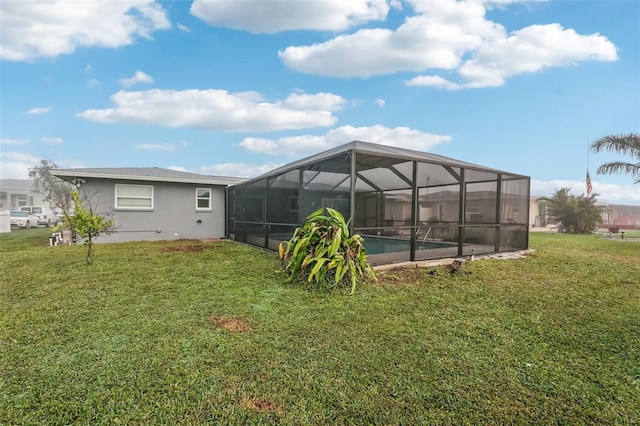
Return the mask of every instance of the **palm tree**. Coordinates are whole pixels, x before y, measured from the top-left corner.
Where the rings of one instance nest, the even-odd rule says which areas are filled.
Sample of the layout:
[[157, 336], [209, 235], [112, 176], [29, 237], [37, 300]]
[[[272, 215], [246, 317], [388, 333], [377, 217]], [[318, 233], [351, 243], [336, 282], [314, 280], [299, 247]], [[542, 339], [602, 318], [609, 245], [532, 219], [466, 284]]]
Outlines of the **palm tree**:
[[596, 198], [597, 194], [575, 196], [570, 194], [570, 188], [563, 188], [556, 190], [552, 197], [541, 197], [540, 200], [548, 202], [549, 206], [548, 210], [551, 217], [560, 223], [560, 231], [568, 233], [590, 233], [594, 231], [602, 221], [601, 216], [602, 209], [596, 205]]
[[631, 156], [632, 160], [637, 160], [637, 163], [619, 161], [609, 162], [601, 165], [597, 170], [597, 174], [614, 174], [618, 173], [629, 174], [634, 178], [636, 184], [640, 183], [640, 135], [635, 133], [611, 135], [600, 138], [591, 144], [591, 149], [593, 152], [597, 153], [603, 150], [609, 151]]

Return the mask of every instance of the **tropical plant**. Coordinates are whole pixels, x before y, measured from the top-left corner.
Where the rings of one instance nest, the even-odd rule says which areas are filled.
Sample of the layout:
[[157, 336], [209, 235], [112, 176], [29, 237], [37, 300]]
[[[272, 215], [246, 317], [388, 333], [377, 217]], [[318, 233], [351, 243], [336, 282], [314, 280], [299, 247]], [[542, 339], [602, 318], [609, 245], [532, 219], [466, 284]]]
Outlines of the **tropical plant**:
[[310, 290], [316, 287], [324, 289], [333, 289], [339, 287], [351, 287], [351, 295], [355, 292], [358, 283], [370, 278], [375, 280], [375, 273], [368, 263], [362, 237], [357, 234], [350, 236], [348, 223], [339, 211], [329, 208], [322, 208], [307, 216], [305, 224], [295, 230], [291, 239], [280, 243], [279, 248], [279, 256], [283, 263], [284, 272], [288, 274], [287, 282], [298, 282], [305, 283]]
[[583, 195], [577, 196], [570, 194], [570, 188], [562, 188], [557, 190], [552, 197], [542, 197], [541, 200], [549, 203], [548, 209], [548, 213], [550, 217], [560, 224], [560, 228], [562, 232], [571, 233], [589, 233], [594, 232], [602, 221], [601, 213], [603, 209], [596, 205], [596, 196], [599, 194]]
[[609, 162], [601, 165], [597, 170], [597, 174], [617, 174], [619, 173], [631, 175], [634, 179], [634, 183], [640, 183], [640, 135], [635, 133], [629, 133], [629, 134], [609, 135], [601, 138], [592, 143], [591, 150], [597, 153], [604, 150], [630, 156], [635, 163], [631, 162], [619, 161]]
[[77, 236], [85, 239], [86, 253], [86, 260], [89, 265], [92, 262], [94, 238], [102, 234], [109, 234], [113, 232], [115, 225], [115, 221], [107, 219], [103, 216], [95, 213], [89, 202], [89, 207], [84, 208], [83, 201], [78, 191], [72, 191], [71, 196], [74, 203], [73, 214], [64, 214], [61, 224], [56, 227], [56, 231], [68, 229], [75, 233]]

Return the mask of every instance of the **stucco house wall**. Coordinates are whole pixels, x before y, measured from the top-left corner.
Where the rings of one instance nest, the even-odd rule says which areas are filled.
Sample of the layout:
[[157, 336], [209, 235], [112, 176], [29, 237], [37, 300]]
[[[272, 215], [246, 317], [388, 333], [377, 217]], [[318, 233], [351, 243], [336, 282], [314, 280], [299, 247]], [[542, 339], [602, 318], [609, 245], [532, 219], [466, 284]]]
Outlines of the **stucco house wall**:
[[[89, 203], [95, 212], [114, 220], [116, 224], [115, 233], [98, 237], [97, 242], [149, 241], [158, 240], [220, 238], [226, 236], [226, 194], [225, 190], [227, 186], [242, 181], [243, 179], [203, 175], [158, 168], [110, 168], [106, 169], [58, 169], [51, 172], [55, 175], [74, 184], [84, 200]], [[136, 191], [139, 189], [143, 192], [151, 190], [151, 201], [148, 206], [132, 204], [123, 200], [126, 194], [125, 188]], [[210, 193], [208, 207], [198, 206], [198, 200], [202, 201], [202, 191], [198, 194], [198, 189]], [[133, 201], [141, 201], [135, 195]], [[129, 203], [128, 207], [121, 206]]]
[[[145, 182], [126, 180], [87, 180], [80, 188], [81, 194], [88, 197], [95, 211], [116, 221], [116, 232], [108, 236], [100, 236], [97, 241], [106, 242], [119, 242], [137, 240], [153, 240], [219, 238], [225, 236], [225, 190], [223, 186], [158, 182]], [[153, 187], [153, 210], [135, 210], [115, 207], [115, 189], [117, 184], [149, 185]], [[196, 210], [196, 188], [211, 188], [211, 211]]]

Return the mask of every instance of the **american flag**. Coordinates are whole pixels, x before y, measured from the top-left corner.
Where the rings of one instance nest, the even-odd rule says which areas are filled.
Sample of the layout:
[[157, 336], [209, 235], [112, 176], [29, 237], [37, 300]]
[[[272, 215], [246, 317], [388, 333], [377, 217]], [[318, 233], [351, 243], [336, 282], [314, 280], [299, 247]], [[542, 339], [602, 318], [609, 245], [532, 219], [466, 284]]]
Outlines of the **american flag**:
[[586, 178], [586, 183], [587, 195], [591, 195], [590, 194], [592, 191], [592, 185], [590, 176], [588, 171], [587, 169]]

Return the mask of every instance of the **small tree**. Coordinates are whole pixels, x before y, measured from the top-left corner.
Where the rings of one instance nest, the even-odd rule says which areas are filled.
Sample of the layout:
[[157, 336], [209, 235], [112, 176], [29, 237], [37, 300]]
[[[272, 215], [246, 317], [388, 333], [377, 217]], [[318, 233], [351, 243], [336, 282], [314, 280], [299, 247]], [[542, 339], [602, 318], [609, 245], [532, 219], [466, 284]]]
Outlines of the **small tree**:
[[540, 199], [549, 202], [548, 213], [552, 217], [561, 224], [561, 231], [569, 233], [589, 233], [595, 231], [598, 225], [602, 222], [601, 213], [602, 209], [595, 204], [597, 194], [575, 196], [570, 194], [570, 188], [563, 188], [556, 191], [552, 197], [543, 197]]
[[296, 281], [306, 283], [309, 289], [316, 287], [327, 289], [339, 287], [351, 286], [351, 295], [355, 292], [356, 287], [359, 282], [369, 278], [375, 279], [375, 275], [368, 263], [362, 237], [357, 234], [350, 236], [348, 225], [341, 213], [336, 210], [328, 208], [323, 208], [316, 211], [307, 217], [307, 222], [301, 227], [296, 229], [291, 240], [281, 242], [279, 249], [280, 258], [283, 262], [284, 270], [288, 275], [288, 282]]
[[79, 237], [84, 238], [87, 249], [86, 256], [86, 260], [88, 264], [92, 263], [94, 238], [102, 234], [108, 234], [112, 233], [115, 227], [115, 221], [106, 219], [103, 215], [95, 214], [89, 202], [89, 208], [84, 207], [82, 199], [77, 191], [72, 191], [71, 196], [74, 203], [73, 214], [65, 214], [61, 223], [56, 229], [69, 229]]
[[29, 176], [34, 182], [34, 189], [43, 195], [45, 201], [67, 213], [71, 210], [71, 205], [73, 186], [70, 184], [52, 175], [50, 171], [59, 167], [53, 162], [42, 158], [38, 164], [29, 169]]

